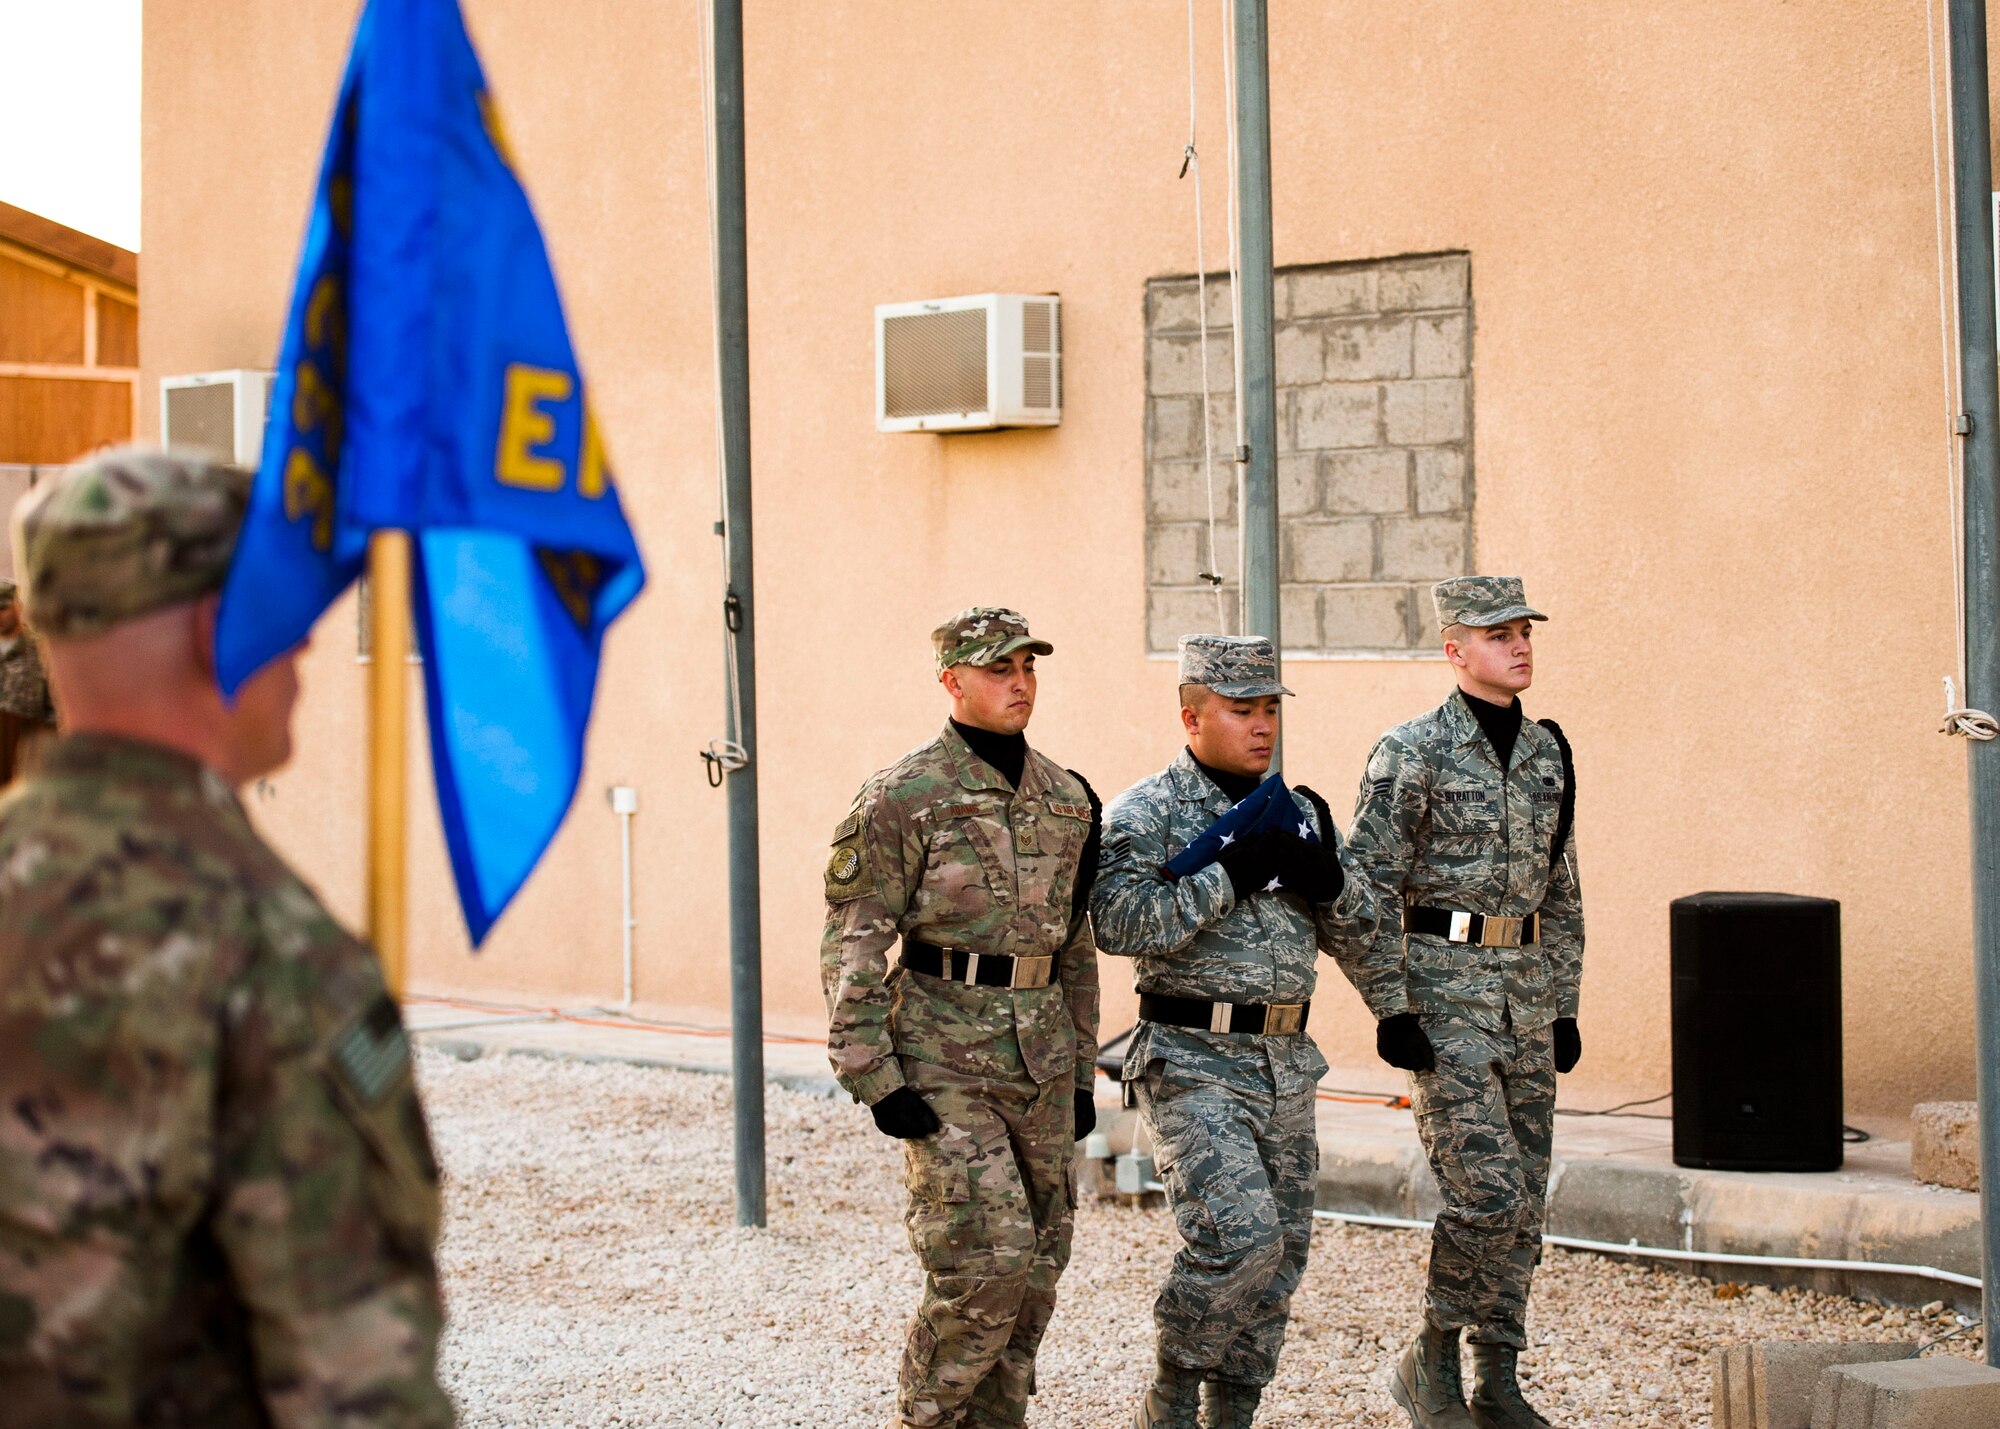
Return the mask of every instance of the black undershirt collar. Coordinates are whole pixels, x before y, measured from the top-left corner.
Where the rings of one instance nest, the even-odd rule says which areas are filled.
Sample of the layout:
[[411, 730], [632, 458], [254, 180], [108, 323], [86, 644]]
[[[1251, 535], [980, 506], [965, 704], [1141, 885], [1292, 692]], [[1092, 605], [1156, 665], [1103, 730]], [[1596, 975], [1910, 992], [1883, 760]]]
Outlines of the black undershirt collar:
[[1478, 722], [1497, 757], [1503, 773], [1507, 770], [1524, 718], [1522, 707], [1517, 697], [1504, 707], [1469, 694], [1462, 689], [1457, 693]]
[[976, 756], [1003, 776], [1012, 787], [1018, 789], [1024, 772], [1027, 749], [1024, 733], [1005, 735], [968, 725], [953, 719], [949, 722]]
[[1189, 754], [1202, 772], [1234, 803], [1239, 802], [1255, 790], [1262, 781], [1262, 777], [1232, 774], [1207, 765], [1194, 756], [1190, 748]]

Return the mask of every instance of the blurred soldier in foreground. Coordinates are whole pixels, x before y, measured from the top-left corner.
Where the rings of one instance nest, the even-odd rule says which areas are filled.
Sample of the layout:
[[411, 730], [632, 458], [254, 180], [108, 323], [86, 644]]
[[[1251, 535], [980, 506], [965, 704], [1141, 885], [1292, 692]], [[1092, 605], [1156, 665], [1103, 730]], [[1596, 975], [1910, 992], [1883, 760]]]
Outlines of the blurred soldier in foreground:
[[1135, 1418], [1139, 1429], [1197, 1429], [1244, 1428], [1274, 1375], [1294, 1291], [1307, 1264], [1318, 1163], [1314, 1087], [1328, 1066], [1304, 1026], [1316, 978], [1316, 947], [1345, 958], [1365, 947], [1374, 919], [1370, 885], [1343, 872], [1335, 826], [1323, 801], [1305, 788], [1280, 793], [1298, 825], [1232, 839], [1214, 862], [1176, 881], [1164, 865], [1259, 785], [1274, 755], [1283, 689], [1268, 639], [1201, 635], [1180, 641], [1180, 716], [1188, 745], [1164, 771], [1139, 782], [1110, 804], [1091, 912], [1102, 951], [1133, 957], [1141, 1019], [1125, 1055], [1124, 1085], [1147, 1122], [1182, 1244], [1156, 1303], [1157, 1375]]
[[[1572, 833], [1575, 782], [1567, 742], [1553, 722], [1525, 722], [1518, 696], [1532, 682], [1531, 622], [1547, 618], [1527, 606], [1518, 577], [1463, 577], [1434, 587], [1436, 614], [1459, 688], [1442, 706], [1383, 735], [1371, 755], [1360, 790], [1350, 850], [1388, 908], [1402, 908], [1401, 924], [1386, 914], [1357, 986], [1378, 1019], [1378, 1051], [1388, 1063], [1412, 1072], [1414, 1116], [1445, 1205], [1436, 1219], [1421, 1332], [1394, 1372], [1390, 1391], [1420, 1429], [1547, 1429], [1547, 1422], [1524, 1399], [1515, 1376], [1532, 1274], [1540, 1257], [1558, 1072], [1568, 1073], [1581, 1057], [1577, 1023], [1584, 924]], [[1460, 1379], [1460, 1331], [1471, 1341], [1474, 1380], [1469, 1413]]]
[[[829, 1055], [841, 1085], [869, 1107], [878, 1129], [905, 1142], [909, 1237], [926, 1274], [922, 1301], [905, 1343], [898, 1398], [899, 1426], [1010, 1426], [1024, 1423], [1038, 1349], [1070, 1251], [1073, 1213], [1072, 1143], [1093, 1128], [1098, 980], [1086, 905], [1096, 849], [1096, 800], [1086, 782], [1028, 747], [1023, 734], [1036, 698], [1035, 656], [1052, 652], [1012, 610], [974, 607], [931, 634], [952, 716], [938, 737], [869, 779], [836, 831], [824, 876], [828, 913], [820, 963], [830, 1012]], [[893, 968], [885, 956], [900, 935], [902, 950]]]
[[13, 530], [27, 619], [41, 638], [66, 727], [35, 774], [0, 800], [0, 1346], [0, 1417], [13, 1426], [449, 1426], [454, 1413], [433, 1372], [442, 1312], [433, 1254], [438, 1221], [436, 1173], [398, 1010], [367, 947], [346, 933], [250, 825], [234, 791], [289, 760], [298, 651], [272, 662], [225, 705], [211, 670], [216, 599], [247, 499], [248, 472], [131, 447], [98, 454], [22, 499]]
[[30, 770], [42, 746], [54, 732], [55, 716], [43, 667], [35, 643], [21, 622], [15, 581], [0, 578], [0, 788]]

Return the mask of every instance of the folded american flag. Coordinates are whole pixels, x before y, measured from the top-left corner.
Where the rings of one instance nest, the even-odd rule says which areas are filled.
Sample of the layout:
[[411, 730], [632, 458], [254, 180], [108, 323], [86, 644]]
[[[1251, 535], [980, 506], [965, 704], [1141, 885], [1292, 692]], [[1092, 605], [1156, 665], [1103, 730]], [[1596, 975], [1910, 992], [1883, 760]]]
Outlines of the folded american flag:
[[1165, 867], [1169, 879], [1176, 880], [1192, 875], [1215, 861], [1227, 847], [1250, 835], [1272, 831], [1289, 831], [1312, 843], [1321, 842], [1307, 815], [1299, 810], [1280, 774], [1273, 774], [1218, 818], [1193, 841], [1169, 860]]

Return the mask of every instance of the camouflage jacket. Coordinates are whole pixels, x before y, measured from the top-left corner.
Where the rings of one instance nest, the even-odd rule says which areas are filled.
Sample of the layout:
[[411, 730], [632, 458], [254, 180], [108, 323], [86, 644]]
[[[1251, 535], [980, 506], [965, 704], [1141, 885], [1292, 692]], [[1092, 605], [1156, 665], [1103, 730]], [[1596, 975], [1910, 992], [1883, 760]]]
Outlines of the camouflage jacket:
[[48, 724], [54, 724], [55, 713], [41, 660], [32, 638], [23, 632], [7, 639], [0, 639], [0, 711], [25, 720]]
[[[1348, 853], [1340, 854], [1348, 881], [1334, 904], [1310, 906], [1289, 893], [1260, 893], [1238, 901], [1224, 867], [1215, 863], [1179, 881], [1169, 881], [1162, 867], [1233, 804], [1184, 749], [1169, 767], [1129, 788], [1107, 807], [1098, 876], [1091, 898], [1093, 924], [1101, 951], [1133, 958], [1138, 992], [1236, 1002], [1293, 1003], [1311, 998], [1317, 982], [1316, 949], [1323, 948], [1344, 964], [1369, 948], [1375, 924], [1374, 888], [1355, 873]], [[1300, 1077], [1315, 1082], [1327, 1066], [1309, 1035], [1259, 1036], [1211, 1033], [1142, 1022], [1126, 1052], [1126, 1078], [1137, 1078], [1158, 1057], [1191, 1075], [1246, 1086], [1292, 1088]], [[1338, 848], [1338, 830], [1317, 828], [1318, 817], [1306, 799], [1292, 794], [1302, 816]]]
[[[1406, 1010], [1460, 1018], [1482, 1028], [1536, 1027], [1577, 1013], [1584, 933], [1573, 827], [1553, 864], [1551, 850], [1563, 788], [1563, 761], [1555, 737], [1534, 721], [1524, 719], [1505, 772], [1463, 696], [1455, 693], [1437, 709], [1389, 732], [1375, 744], [1363, 777], [1349, 843], [1356, 860], [1378, 890], [1386, 915], [1354, 981], [1377, 1018]], [[1518, 949], [1473, 947], [1430, 935], [1404, 935], [1394, 910], [1407, 903], [1504, 917], [1542, 912], [1541, 942]]]
[[[1087, 917], [1072, 917], [1072, 894], [1092, 816], [1084, 786], [1055, 763], [1030, 748], [1018, 790], [977, 756], [948, 723], [940, 736], [868, 780], [836, 832], [824, 879], [828, 908], [821, 955], [823, 985], [829, 1009], [829, 1055], [839, 1081], [857, 1100], [871, 1105], [904, 1083], [898, 1056], [946, 1065], [999, 1080], [1049, 1081], [1072, 1069], [1083, 1087], [1094, 1073], [1098, 995], [1095, 950]], [[1013, 990], [961, 984], [889, 967], [888, 952], [900, 936], [940, 947], [989, 954], [1056, 957], [1056, 979], [1046, 988]]]
[[197, 762], [154, 745], [78, 735], [56, 742], [39, 772], [0, 799], [0, 1198], [0, 1404], [9, 1423], [84, 1425], [448, 1426], [455, 1416], [433, 1372], [442, 1312], [433, 1255], [439, 1215], [437, 1175], [400, 1017], [368, 948], [343, 931], [250, 825], [232, 790]]

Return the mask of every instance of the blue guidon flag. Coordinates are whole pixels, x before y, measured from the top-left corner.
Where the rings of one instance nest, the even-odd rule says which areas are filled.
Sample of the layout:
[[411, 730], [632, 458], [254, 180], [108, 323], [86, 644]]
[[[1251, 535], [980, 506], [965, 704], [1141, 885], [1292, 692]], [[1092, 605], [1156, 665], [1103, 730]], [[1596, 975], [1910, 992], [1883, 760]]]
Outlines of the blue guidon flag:
[[261, 466], [220, 605], [217, 678], [228, 695], [271, 658], [295, 646], [363, 569], [370, 533], [394, 528], [413, 532], [416, 620], [424, 668], [436, 788], [461, 904], [476, 946], [518, 890], [566, 815], [579, 778], [604, 632], [640, 591], [646, 578], [565, 325], [554, 274], [455, 0], [368, 0], [356, 30], [331, 125], [281, 351]]
[[1241, 839], [1254, 834], [1286, 830], [1313, 844], [1321, 842], [1308, 816], [1299, 810], [1280, 774], [1273, 774], [1218, 818], [1164, 866], [1171, 881], [1187, 877], [1215, 862], [1225, 849]]

